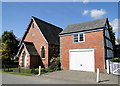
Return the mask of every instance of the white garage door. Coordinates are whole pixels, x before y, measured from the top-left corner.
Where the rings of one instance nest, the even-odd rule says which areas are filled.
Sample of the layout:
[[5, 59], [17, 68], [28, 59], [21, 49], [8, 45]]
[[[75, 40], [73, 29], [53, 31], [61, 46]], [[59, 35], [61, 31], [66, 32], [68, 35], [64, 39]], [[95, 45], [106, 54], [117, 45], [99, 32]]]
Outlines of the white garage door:
[[69, 53], [70, 57], [69, 55], [70, 59], [69, 57], [70, 61], [70, 70], [74, 70], [87, 71], [94, 72], [94, 49], [73, 49], [75, 50], [71, 50], [69, 51], [70, 55]]

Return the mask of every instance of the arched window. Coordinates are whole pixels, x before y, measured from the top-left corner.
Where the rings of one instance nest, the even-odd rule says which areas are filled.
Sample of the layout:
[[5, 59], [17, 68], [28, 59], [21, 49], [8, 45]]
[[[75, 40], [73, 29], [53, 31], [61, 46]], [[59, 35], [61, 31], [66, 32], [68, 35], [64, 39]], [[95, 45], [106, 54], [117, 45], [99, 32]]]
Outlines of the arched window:
[[34, 28], [34, 22], [32, 25], [32, 28]]
[[41, 58], [45, 58], [45, 50], [44, 46], [42, 46], [41, 51]]

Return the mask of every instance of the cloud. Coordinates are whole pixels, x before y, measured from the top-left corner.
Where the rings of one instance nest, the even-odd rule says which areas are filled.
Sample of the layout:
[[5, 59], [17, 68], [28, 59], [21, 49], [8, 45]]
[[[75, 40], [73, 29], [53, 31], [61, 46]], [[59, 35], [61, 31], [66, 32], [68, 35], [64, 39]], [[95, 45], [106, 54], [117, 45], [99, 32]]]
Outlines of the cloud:
[[83, 15], [85, 15], [89, 13], [89, 11], [88, 10], [84, 10], [83, 13]]
[[116, 32], [118, 31], [118, 22], [120, 22], [120, 19], [115, 18], [115, 19], [110, 22], [111, 26], [113, 27], [113, 31]]
[[99, 18], [106, 14], [106, 11], [102, 9], [98, 10], [96, 9], [94, 9], [90, 11], [90, 16], [95, 18]]
[[88, 3], [90, 1], [88, 0], [82, 0], [84, 4], [85, 3]]

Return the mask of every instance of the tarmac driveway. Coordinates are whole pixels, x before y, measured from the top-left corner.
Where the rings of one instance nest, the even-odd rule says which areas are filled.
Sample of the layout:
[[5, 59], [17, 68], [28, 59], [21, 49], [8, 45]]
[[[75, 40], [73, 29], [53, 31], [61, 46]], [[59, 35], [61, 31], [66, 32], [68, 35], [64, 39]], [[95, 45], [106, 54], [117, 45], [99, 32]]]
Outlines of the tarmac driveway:
[[[90, 72], [77, 71], [64, 70], [60, 71], [59, 71], [45, 74], [40, 76], [41, 77], [51, 78], [56, 79], [71, 80], [83, 82], [85, 82], [81, 84], [85, 84], [89, 82], [90, 82], [89, 85], [90, 83], [94, 84], [98, 84], [97, 82], [96, 81], [96, 73]], [[118, 84], [118, 80], [120, 80], [120, 78], [117, 78], [120, 76], [103, 73], [100, 73], [100, 83], [99, 84], [114, 84]]]

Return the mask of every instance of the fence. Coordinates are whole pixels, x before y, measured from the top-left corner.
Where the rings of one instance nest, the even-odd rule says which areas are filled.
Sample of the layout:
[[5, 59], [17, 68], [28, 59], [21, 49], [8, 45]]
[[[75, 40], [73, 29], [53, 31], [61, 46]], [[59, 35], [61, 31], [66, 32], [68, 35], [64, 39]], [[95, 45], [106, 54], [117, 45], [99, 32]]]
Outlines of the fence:
[[120, 75], [120, 62], [114, 62], [111, 60], [107, 60], [106, 64], [107, 66], [107, 73], [110, 74]]

